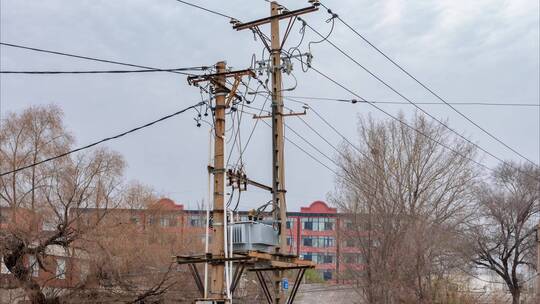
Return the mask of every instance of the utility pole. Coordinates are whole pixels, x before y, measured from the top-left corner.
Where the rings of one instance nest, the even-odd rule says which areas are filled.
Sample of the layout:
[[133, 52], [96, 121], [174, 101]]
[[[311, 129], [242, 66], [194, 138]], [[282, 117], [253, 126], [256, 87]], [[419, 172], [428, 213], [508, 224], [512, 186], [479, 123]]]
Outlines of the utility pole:
[[[239, 98], [236, 92], [242, 77], [248, 75], [255, 78], [255, 73], [249, 69], [228, 72], [225, 61], [221, 61], [216, 64], [216, 73], [192, 76], [188, 76], [188, 84], [198, 86], [202, 82], [210, 82], [215, 102], [211, 106], [213, 110], [214, 128], [214, 164], [208, 168], [214, 176], [213, 180], [212, 239], [210, 253], [203, 256], [178, 256], [176, 261], [180, 264], [189, 264], [197, 286], [202, 296], [204, 296], [203, 303], [214, 303], [218, 304], [227, 303], [232, 289], [226, 275], [225, 263], [235, 260], [227, 255], [225, 234], [227, 221], [225, 206], [225, 179], [226, 175], [225, 160], [225, 141], [226, 109], [230, 107], [234, 100]], [[210, 283], [208, 294], [195, 266], [196, 263], [210, 263]], [[234, 78], [234, 82], [229, 90], [226, 85], [227, 78]]]
[[[225, 115], [226, 103], [225, 103], [227, 92], [225, 85], [225, 75], [214, 77], [218, 85], [215, 89], [215, 111], [214, 115], [215, 119], [214, 154], [213, 211], [213, 224], [214, 230], [211, 250], [212, 256], [225, 256], [224, 245], [224, 221], [226, 220], [224, 211], [225, 191], [225, 170], [224, 163], [225, 151], [224, 147], [225, 131]], [[224, 263], [211, 263], [211, 268], [210, 297], [220, 299], [224, 298], [224, 291], [225, 287], [224, 282]], [[226, 70], [226, 63], [220, 60], [216, 65], [218, 75], [223, 74]]]
[[[241, 97], [236, 94], [237, 89], [241, 82], [241, 77], [245, 75], [256, 77], [255, 73], [251, 70], [227, 71], [225, 62], [217, 62], [217, 73], [187, 77], [190, 85], [197, 85], [201, 82], [211, 82], [215, 98], [215, 105], [213, 109], [215, 134], [214, 145], [214, 165], [208, 168], [214, 175], [213, 192], [213, 239], [210, 253], [204, 255], [176, 256], [177, 264], [188, 264], [200, 293], [205, 297], [196, 303], [211, 303], [220, 304], [229, 302], [240, 278], [247, 261], [256, 265], [252, 269], [256, 274], [268, 304], [276, 304], [293, 303], [306, 270], [316, 266], [310, 261], [304, 261], [295, 256], [287, 254], [285, 182], [284, 149], [284, 123], [282, 119], [286, 116], [303, 115], [307, 113], [283, 113], [282, 78], [282, 69], [291, 70], [289, 65], [283, 67], [281, 55], [284, 44], [299, 15], [317, 11], [319, 4], [317, 0], [308, 0], [311, 6], [291, 11], [287, 10], [274, 1], [270, 3], [271, 16], [246, 23], [232, 20], [233, 28], [237, 30], [250, 29], [260, 37], [271, 56], [270, 60], [272, 77], [272, 115], [266, 118], [272, 118], [272, 187], [267, 186], [249, 179], [242, 172], [226, 171], [224, 162], [225, 124], [225, 111], [234, 99], [242, 101]], [[272, 192], [273, 214], [273, 226], [279, 233], [277, 245], [274, 238], [270, 244], [276, 249], [271, 252], [262, 252], [251, 250], [239, 256], [226, 249], [227, 242], [226, 235], [227, 219], [225, 207], [225, 174], [234, 182], [253, 185]], [[298, 270], [290, 295], [286, 297], [281, 285], [285, 270]], [[209, 295], [196, 268], [197, 263], [209, 263], [211, 278]], [[270, 292], [263, 274], [266, 271], [273, 271], [273, 292]], [[233, 275], [227, 271], [227, 264], [235, 261], [244, 261]], [[258, 26], [270, 23], [271, 29], [270, 38], [263, 34]], [[288, 19], [288, 24], [282, 40], [279, 28], [281, 19]], [[234, 77], [234, 83], [229, 90], [225, 85], [228, 77]], [[294, 55], [286, 54], [288, 60], [292, 57], [305, 56], [304, 54]], [[270, 233], [274, 235], [275, 231], [270, 228]]]
[[[249, 29], [258, 34], [271, 55], [272, 86], [271, 90], [272, 104], [272, 180], [272, 189], [273, 217], [274, 223], [278, 225], [279, 237], [279, 243], [276, 247], [276, 253], [285, 253], [287, 244], [286, 241], [286, 220], [285, 177], [283, 117], [288, 115], [283, 114], [282, 80], [282, 65], [281, 54], [284, 43], [298, 15], [304, 14], [317, 10], [318, 3], [315, 1], [309, 1], [315, 4], [309, 7], [293, 11], [289, 11], [285, 9], [275, 1], [270, 2], [270, 17], [264, 18], [250, 22], [241, 24], [236, 24], [232, 27], [238, 30]], [[273, 303], [278, 304], [285, 303], [286, 298], [281, 283], [284, 273], [283, 269], [277, 269], [273, 271], [273, 278], [274, 292]], [[270, 45], [258, 27], [269, 22], [271, 28]], [[289, 19], [289, 23], [286, 30], [283, 41], [281, 41], [280, 32], [280, 19]]]
[[536, 234], [537, 248], [537, 267], [536, 274], [536, 303], [540, 303], [540, 223], [539, 221]]
[[[273, 216], [275, 221], [280, 224], [280, 246], [278, 250], [286, 246], [286, 234], [284, 233], [286, 226], [285, 175], [283, 125], [283, 100], [282, 93], [281, 56], [279, 24], [279, 19], [272, 17], [271, 24], [271, 51], [272, 73], [272, 142], [273, 152], [272, 156], [273, 168], [272, 177], [273, 175], [273, 192], [274, 212]], [[275, 2], [271, 2], [271, 16], [274, 17], [278, 15], [281, 7]]]
[[[273, 170], [272, 175], [273, 179], [273, 216], [274, 222], [279, 224], [279, 244], [275, 252], [285, 251], [286, 243], [286, 216], [285, 185], [284, 143], [283, 132], [283, 119], [282, 115], [283, 109], [282, 86], [281, 63], [281, 55], [279, 25], [279, 19], [272, 17], [271, 24], [271, 51], [272, 73], [272, 156]], [[283, 270], [274, 270], [273, 278], [274, 288], [274, 303], [278, 304], [283, 303], [285, 298], [284, 291], [281, 287], [281, 281], [283, 277]], [[271, 17], [279, 15], [280, 7], [274, 0], [271, 4]]]

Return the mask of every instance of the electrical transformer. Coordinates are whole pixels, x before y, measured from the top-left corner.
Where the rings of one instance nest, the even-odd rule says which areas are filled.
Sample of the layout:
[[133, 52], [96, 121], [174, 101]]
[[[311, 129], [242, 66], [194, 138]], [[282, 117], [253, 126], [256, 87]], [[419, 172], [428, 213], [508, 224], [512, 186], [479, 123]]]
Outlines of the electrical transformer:
[[273, 252], [272, 247], [278, 246], [278, 232], [272, 225], [255, 221], [246, 221], [244, 222], [238, 222], [233, 224], [233, 248], [234, 252], [260, 251], [265, 252]]

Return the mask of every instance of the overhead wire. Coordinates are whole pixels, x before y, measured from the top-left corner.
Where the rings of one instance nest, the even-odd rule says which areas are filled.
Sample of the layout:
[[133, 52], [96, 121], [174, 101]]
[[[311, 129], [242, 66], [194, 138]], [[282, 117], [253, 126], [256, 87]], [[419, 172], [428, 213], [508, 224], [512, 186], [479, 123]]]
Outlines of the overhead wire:
[[1, 173], [0, 172], [0, 177], [6, 175], [11, 174], [30, 168], [34, 167], [47, 162], [61, 158], [80, 151], [93, 147], [102, 143], [120, 138], [129, 134], [151, 126], [162, 121], [166, 120], [181, 114], [204, 103], [200, 102], [190, 106], [147, 123], [129, 130], [110, 137], [105, 138], [100, 140], [78, 148], [69, 151], [64, 153], [35, 162], [29, 165], [23, 166], [13, 170]]
[[208, 67], [192, 67], [190, 68], [183, 68], [161, 69], [154, 69], [132, 70], [98, 70], [76, 71], [8, 71], [0, 70], [0, 74], [20, 74], [43, 75], [71, 74], [115, 74], [138, 73], [161, 72], [167, 72], [190, 71], [203, 71], [210, 68]]
[[[303, 96], [283, 95], [284, 98], [290, 97], [291, 98], [309, 100], [332, 101], [342, 102], [347, 103], [364, 103], [371, 102], [369, 103], [404, 105], [411, 105], [407, 102], [391, 101], [383, 101], [373, 100], [363, 101], [355, 99], [337, 98], [324, 97], [312, 96]], [[464, 106], [505, 106], [528, 107], [540, 107], [540, 104], [530, 103], [504, 103], [482, 102], [450, 102], [450, 104]], [[438, 102], [415, 102], [415, 104], [434, 105], [445, 105]]]
[[[321, 120], [329, 127], [339, 136], [343, 139], [344, 142], [350, 146], [365, 159], [375, 165], [381, 172], [386, 170], [363, 150], [353, 143], [334, 126], [327, 120], [312, 106], [302, 102], [294, 100], [290, 98], [285, 98], [285, 99], [302, 104], [303, 106], [307, 106], [309, 110], [316, 114], [317, 117]], [[316, 130], [300, 116], [295, 116], [300, 120], [313, 132], [320, 138], [337, 152], [341, 157], [346, 158], [346, 155], [319, 132]], [[395, 178], [396, 183], [398, 183], [402, 188], [407, 189], [406, 185], [404, 185], [396, 174], [392, 171], [388, 171], [389, 175]], [[340, 168], [347, 173], [351, 173], [344, 168], [335, 162], [333, 163], [339, 168]], [[390, 167], [387, 159], [383, 159], [384, 164], [381, 165], [385, 166]], [[344, 178], [343, 176], [340, 177]]]
[[[258, 123], [259, 120], [256, 120], [251, 130], [247, 140], [243, 147], [241, 149], [239, 153], [239, 156], [235, 164], [235, 168], [238, 165], [242, 158], [250, 143], [254, 133], [257, 127]], [[260, 110], [259, 111], [258, 115], [260, 116], [262, 113], [270, 97], [270, 95], [267, 95]], [[255, 80], [257, 80], [259, 84], [257, 88], [257, 91], [261, 86], [265, 87], [265, 85], [261, 80], [257, 79]], [[249, 102], [251, 103], [254, 102], [258, 95], [255, 95], [253, 99]], [[242, 85], [243, 83], [249, 91], [249, 86], [247, 85], [242, 81]], [[246, 107], [250, 107], [252, 106], [244, 105]], [[244, 99], [246, 99], [245, 96]]]
[[[317, 69], [313, 67], [310, 67], [315, 71], [322, 76], [336, 85], [344, 89], [353, 95], [359, 98], [363, 101], [368, 103], [375, 108], [384, 113], [393, 119], [397, 121], [420, 134], [441, 146], [448, 150], [453, 152], [462, 157], [488, 170], [492, 171], [494, 170], [481, 163], [469, 157], [468, 157], [435, 139], [426, 134], [400, 119], [389, 113], [383, 109], [363, 98], [355, 92], [350, 89]], [[312, 30], [316, 31], [310, 26], [306, 23]], [[330, 43], [329, 39], [325, 39], [326, 41]], [[230, 19], [230, 16], [224, 16]], [[299, 18], [300, 21], [304, 19]], [[325, 36], [319, 35], [323, 38]], [[285, 51], [286, 55], [291, 55], [286, 53]], [[206, 10], [206, 9], [199, 7], [200, 8]]]
[[[485, 165], [471, 158], [466, 156], [445, 144], [435, 139], [421, 131], [415, 128], [409, 124], [386, 111], [373, 103], [371, 103], [366, 99], [362, 97], [355, 92], [335, 80], [312, 66], [310, 66], [311, 69], [317, 72], [317, 73], [333, 83], [344, 89], [353, 95], [359, 98], [363, 101], [370, 104], [371, 106], [384, 113], [393, 119], [397, 121], [427, 138], [448, 150], [453, 152], [462, 157], [488, 170], [492, 171], [494, 170]], [[286, 51], [282, 50], [280, 51], [287, 56], [291, 56], [291, 54]], [[306, 21], [305, 25], [309, 27], [314, 31], [316, 31]], [[317, 33], [323, 38], [326, 38], [317, 31]], [[322, 40], [331, 43], [331, 41], [327, 39]], [[463, 137], [463, 138], [472, 143], [470, 140]], [[304, 20], [299, 17], [297, 18], [302, 21]], [[500, 159], [500, 161], [505, 162]], [[457, 133], [461, 136], [461, 134]]]
[[[139, 68], [158, 71], [162, 71], [163, 69], [147, 66], [127, 63], [125, 62], [116, 61], [80, 55], [73, 54], [62, 52], [43, 49], [15, 44], [10, 43], [0, 42], [0, 45], [10, 47], [28, 50], [38, 52], [46, 53], [75, 58], [86, 60], [99, 62], [119, 65]], [[192, 73], [188, 73], [181, 71], [169, 71], [167, 72], [185, 75], [195, 75]]]
[[[503, 164], [507, 164], [507, 162], [498, 157], [493, 154], [464, 136], [430, 113], [415, 103], [377, 75], [369, 69], [360, 63], [349, 54], [339, 47], [334, 43], [306, 22], [307, 27], [315, 33], [321, 37], [325, 38], [325, 41], [358, 66], [382, 84], [414, 106], [419, 110], [432, 119], [436, 121], [455, 134], [484, 152], [485, 153], [498, 160]], [[486, 129], [481, 128], [482, 131], [487, 134], [491, 137], [499, 142], [519, 156], [537, 167], [539, 165], [532, 161], [497, 138], [490, 133], [485, 130]], [[478, 125], [473, 122], [469, 119], [472, 123], [479, 127]], [[462, 116], [467, 117], [462, 114], [458, 111]]]
[[312, 66], [309, 68], [314, 71], [321, 76], [353, 95], [365, 102], [369, 104], [376, 109], [382, 112], [391, 118], [397, 121], [403, 125], [407, 127], [437, 144], [454, 153], [488, 170], [493, 171], [493, 169], [471, 158], [464, 155], [460, 152], [445, 144], [435, 139], [424, 132], [412, 126], [406, 122], [373, 103], [370, 102], [348, 87], [322, 72], [318, 69]]
[[[352, 186], [360, 190], [362, 190], [359, 185], [352, 180], [348, 177], [342, 174], [331, 168], [319, 159], [302, 147], [285, 135], [284, 136], [285, 140], [294, 146], [299, 150], [316, 162], [331, 172], [336, 176], [341, 178]], [[271, 126], [268, 122], [264, 121], [263, 122], [264, 124], [271, 128]], [[254, 114], [249, 112], [248, 112], [246, 111], [247, 114]], [[319, 150], [318, 148], [318, 150], [319, 153], [324, 153]], [[368, 186], [368, 188], [372, 188], [372, 186]], [[308, 141], [305, 138], [304, 139], [304, 141]], [[338, 165], [338, 167], [342, 167], [340, 166]]]
[[[339, 176], [339, 173], [325, 164], [320, 160], [317, 158], [312, 154], [300, 146], [295, 142], [290, 139], [289, 137], [285, 136], [284, 135], [285, 140], [290, 143], [305, 154], [318, 163], [330, 171]], [[263, 120], [261, 121], [267, 126], [271, 128], [271, 125], [267, 122]], [[254, 113], [248, 112], [246, 111], [247, 114], [252, 114]]]
[[[405, 96], [404, 95], [371, 71], [361, 64], [349, 54], [344, 51], [336, 45], [330, 40], [326, 38], [326, 41], [335, 48], [346, 57], [384, 85], [414, 106], [423, 113], [447, 129], [472, 145], [476, 147], [480, 150], [504, 164], [508, 164], [508, 162], [502, 159], [494, 154], [461, 134], [444, 122], [437, 118]], [[306, 26], [319, 35], [321, 35], [319, 32], [308, 24]], [[363, 101], [373, 105], [363, 98], [361, 98]], [[533, 164], [536, 165], [535, 163], [525, 158], [526, 159]]]
[[[320, 148], [316, 147], [313, 143], [308, 140], [302, 135], [286, 123], [284, 123], [284, 126], [299, 138], [303, 141], [309, 146], [316, 151], [322, 156], [329, 160], [331, 162], [339, 168], [339, 164], [333, 159], [325, 153], [320, 150]], [[266, 113], [270, 114], [270, 111]], [[296, 116], [299, 117], [300, 119], [300, 116]]]
[[224, 17], [231, 20], [238, 20], [235, 18], [220, 12], [210, 9], [185, 1], [181, 0], [174, 0], [176, 1], [192, 7], [194, 7], [205, 11], [219, 16]]
[[[409, 77], [439, 100], [451, 108], [455, 112], [457, 113], [490, 137], [498, 142], [525, 160], [533, 164], [538, 167], [539, 165], [529, 159], [494, 135], [457, 109], [448, 102], [427, 85], [422, 82], [416, 77], [414, 76], [399, 64], [357, 31], [340, 17], [339, 15], [332, 13], [339, 20], [348, 28], [364, 41], [395, 66]], [[327, 9], [330, 14], [332, 9], [330, 9], [322, 3], [320, 4]]]

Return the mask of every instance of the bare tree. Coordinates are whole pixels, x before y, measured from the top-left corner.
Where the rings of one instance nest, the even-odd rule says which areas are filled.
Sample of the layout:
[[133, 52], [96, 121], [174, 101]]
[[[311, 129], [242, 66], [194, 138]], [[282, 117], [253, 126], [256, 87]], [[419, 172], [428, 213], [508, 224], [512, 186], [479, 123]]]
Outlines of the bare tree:
[[[473, 185], [477, 176], [477, 171], [470, 160], [476, 156], [473, 145], [452, 137], [444, 127], [429, 122], [422, 116], [416, 115], [407, 123], [419, 131], [413, 130], [398, 122], [388, 121], [377, 122], [371, 118], [359, 120], [359, 146], [354, 149], [344, 145], [338, 159], [340, 168], [331, 201], [350, 217], [351, 224], [346, 235], [361, 251], [362, 269], [349, 269], [351, 276], [359, 281], [358, 285], [365, 295], [367, 303], [432, 303], [437, 297], [437, 289], [441, 282], [447, 282], [457, 264], [458, 255], [453, 253], [453, 246], [457, 233], [469, 219], [471, 207]], [[443, 148], [440, 143], [450, 147], [453, 151]], [[401, 114], [400, 120], [407, 121]]]
[[485, 183], [478, 187], [477, 198], [479, 206], [478, 211], [480, 216], [477, 223], [471, 230], [469, 238], [472, 242], [471, 247], [473, 251], [473, 263], [480, 267], [494, 272], [504, 281], [512, 296], [514, 304], [519, 304], [525, 278], [526, 271], [536, 268], [535, 262], [536, 244], [535, 234], [539, 217], [540, 207], [540, 170], [537, 166], [509, 163], [500, 166], [492, 173], [492, 183]]
[[[6, 229], [0, 229], [0, 253], [3, 257], [5, 264], [32, 303], [58, 303], [58, 297], [48, 298], [43, 291], [44, 285], [32, 276], [32, 270], [36, 267], [47, 271], [46, 252], [55, 246], [68, 250], [69, 246], [88, 231], [74, 227], [75, 218], [70, 216], [70, 209], [94, 206], [98, 204], [107, 205], [114, 200], [125, 163], [118, 154], [101, 149], [88, 154], [80, 154], [75, 157], [66, 157], [6, 175], [0, 177], [0, 204], [5, 212], [9, 212], [9, 224]], [[3, 121], [0, 133], [0, 171], [6, 173], [67, 151], [70, 147], [73, 140], [62, 124], [62, 112], [55, 106], [31, 107], [20, 114], [11, 114]], [[29, 263], [28, 256], [34, 257], [34, 263]], [[47, 224], [47, 229], [42, 228]]]
[[123, 191], [120, 207], [124, 208], [137, 209], [145, 209], [153, 204], [158, 201], [159, 196], [154, 189], [147, 185], [141, 183], [137, 181], [130, 181], [127, 185]]

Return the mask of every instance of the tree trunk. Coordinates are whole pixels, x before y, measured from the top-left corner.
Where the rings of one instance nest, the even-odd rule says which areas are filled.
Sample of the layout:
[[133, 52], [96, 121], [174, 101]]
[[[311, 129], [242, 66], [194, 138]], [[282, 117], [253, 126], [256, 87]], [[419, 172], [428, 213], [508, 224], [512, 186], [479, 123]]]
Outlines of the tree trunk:
[[513, 289], [515, 290], [511, 290], [512, 298], [512, 304], [520, 304], [520, 295], [521, 293], [519, 289]]

